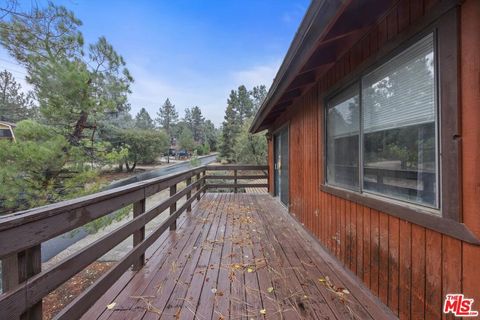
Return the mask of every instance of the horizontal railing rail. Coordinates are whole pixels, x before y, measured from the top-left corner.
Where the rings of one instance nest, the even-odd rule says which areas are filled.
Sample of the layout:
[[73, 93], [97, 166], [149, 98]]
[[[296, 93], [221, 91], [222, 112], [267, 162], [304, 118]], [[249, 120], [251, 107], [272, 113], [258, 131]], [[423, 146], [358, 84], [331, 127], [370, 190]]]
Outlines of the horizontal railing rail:
[[[222, 166], [208, 166], [207, 172], [205, 178], [207, 190], [217, 190], [221, 189], [226, 190], [232, 190], [236, 194], [240, 189], [251, 188], [268, 188], [268, 166], [264, 165], [226, 165]], [[245, 183], [244, 180], [254, 180], [254, 183]], [[224, 172], [233, 171], [233, 174], [229, 175]], [[258, 180], [264, 180], [264, 182], [258, 183]], [[263, 173], [259, 175], [258, 170]], [[216, 182], [208, 182], [212, 180]], [[228, 181], [233, 180], [233, 183]], [[221, 180], [220, 183], [216, 181]]]
[[[86, 312], [95, 301], [103, 295], [128, 268], [139, 269], [145, 264], [145, 252], [167, 229], [176, 230], [176, 221], [183, 212], [190, 211], [195, 200], [199, 201], [202, 194], [216, 188], [242, 188], [249, 186], [266, 188], [266, 184], [253, 184], [237, 183], [238, 180], [247, 180], [268, 179], [267, 166], [231, 165], [223, 166], [202, 166], [179, 173], [144, 181], [83, 197], [12, 214], [0, 218], [0, 258], [2, 262], [2, 282], [3, 292], [0, 296], [0, 314], [7, 315], [11, 318], [34, 319], [42, 319], [42, 299], [55, 289], [129, 237], [133, 235], [133, 248], [126, 255], [91, 286], [79, 295], [56, 316], [57, 319], [74, 319]], [[45, 270], [41, 269], [41, 243], [77, 228], [133, 203], [133, 218], [116, 229]], [[169, 208], [170, 215], [145, 238], [145, 225]], [[147, 198], [169, 188], [169, 198], [146, 210], [145, 206]], [[235, 184], [207, 184], [207, 179], [218, 180], [234, 179]], [[186, 196], [185, 202], [177, 209], [177, 202]], [[207, 172], [217, 172], [222, 171], [222, 175], [207, 175]], [[182, 182], [186, 183], [185, 187], [178, 191], [177, 187]], [[263, 171], [265, 174], [249, 174], [255, 171]], [[248, 174], [237, 175], [238, 171], [247, 171]], [[233, 175], [223, 174], [232, 171]]]

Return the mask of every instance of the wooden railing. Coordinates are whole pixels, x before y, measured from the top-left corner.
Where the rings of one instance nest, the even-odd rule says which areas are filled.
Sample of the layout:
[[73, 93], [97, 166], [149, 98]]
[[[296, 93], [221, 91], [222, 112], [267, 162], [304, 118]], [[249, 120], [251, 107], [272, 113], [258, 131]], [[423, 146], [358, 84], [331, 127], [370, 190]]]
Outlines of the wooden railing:
[[[127, 238], [133, 235], [133, 248], [120, 260], [91, 286], [79, 295], [56, 316], [57, 319], [75, 319], [84, 313], [99, 298], [103, 295], [128, 268], [139, 269], [145, 264], [145, 252], [167, 229], [176, 230], [176, 220], [185, 211], [191, 211], [192, 203], [209, 190], [220, 188], [232, 188], [237, 192], [239, 188], [253, 186], [266, 188], [267, 184], [254, 184], [236, 183], [240, 180], [267, 179], [267, 166], [228, 165], [226, 166], [203, 166], [179, 173], [144, 181], [83, 197], [0, 217], [0, 258], [2, 262], [2, 274], [3, 292], [0, 296], [0, 314], [10, 319], [42, 319], [42, 299], [51, 292]], [[41, 266], [41, 244], [57, 236], [73, 230], [101, 217], [109, 214], [133, 203], [133, 218], [118, 228], [45, 270]], [[170, 211], [170, 216], [145, 238], [145, 225], [167, 209]], [[167, 189], [171, 192], [169, 198], [147, 210], [145, 204], [148, 197]], [[234, 184], [206, 184], [207, 179], [234, 179]], [[251, 172], [259, 170], [264, 171], [264, 175], [237, 175], [243, 171]], [[233, 172], [233, 175], [207, 175], [207, 172], [221, 172]], [[177, 209], [177, 202], [184, 196], [186, 201]], [[183, 182], [187, 183], [183, 189], [177, 191], [177, 186]]]
[[[243, 188], [268, 188], [268, 166], [264, 166], [260, 165], [256, 166], [248, 165], [220, 165], [218, 166], [208, 166], [208, 170], [210, 173], [205, 176], [207, 188], [209, 189], [215, 189], [232, 190], [236, 193]], [[244, 180], [266, 180], [262, 183], [245, 183]], [[233, 183], [226, 183], [230, 180], [233, 180]], [[216, 181], [212, 183], [207, 182], [212, 180]], [[255, 173], [261, 170], [261, 174]], [[231, 171], [234, 174], [227, 174]]]

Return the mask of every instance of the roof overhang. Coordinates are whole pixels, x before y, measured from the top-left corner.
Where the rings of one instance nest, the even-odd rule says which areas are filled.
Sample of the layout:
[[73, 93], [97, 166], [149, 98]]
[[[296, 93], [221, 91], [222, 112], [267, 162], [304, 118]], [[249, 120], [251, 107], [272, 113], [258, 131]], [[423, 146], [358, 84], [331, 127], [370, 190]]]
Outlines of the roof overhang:
[[15, 128], [16, 126], [16, 124], [4, 121], [0, 121], [0, 125], [3, 125], [11, 128]]
[[264, 102], [257, 113], [250, 129], [252, 134], [269, 128], [279, 116], [287, 110], [294, 102], [311, 88], [334, 64], [351, 46], [363, 37], [366, 33], [388, 10], [396, 0], [313, 0], [307, 11], [280, 67]]

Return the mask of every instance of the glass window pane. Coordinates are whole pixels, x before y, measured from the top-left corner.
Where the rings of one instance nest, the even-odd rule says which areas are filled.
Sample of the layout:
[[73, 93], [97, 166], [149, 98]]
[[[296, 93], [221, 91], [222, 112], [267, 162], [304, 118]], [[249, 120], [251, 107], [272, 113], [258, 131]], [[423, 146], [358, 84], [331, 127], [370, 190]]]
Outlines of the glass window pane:
[[341, 94], [329, 101], [328, 105], [327, 120], [327, 183], [352, 189], [358, 189], [359, 182], [359, 101], [358, 86], [353, 86], [345, 91]]
[[364, 152], [363, 156], [364, 170], [363, 188], [365, 190], [437, 208], [437, 179], [436, 138], [435, 75], [433, 41], [433, 35], [429, 35], [362, 79], [362, 103], [364, 138]]

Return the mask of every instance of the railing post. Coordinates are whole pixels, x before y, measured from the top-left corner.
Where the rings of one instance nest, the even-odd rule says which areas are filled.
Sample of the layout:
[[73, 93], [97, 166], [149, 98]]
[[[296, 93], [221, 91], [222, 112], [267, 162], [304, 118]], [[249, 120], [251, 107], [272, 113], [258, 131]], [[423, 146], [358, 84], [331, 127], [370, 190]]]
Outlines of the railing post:
[[[138, 201], [133, 204], [133, 218], [135, 218], [145, 212], [146, 199], [141, 199], [143, 200]], [[143, 226], [133, 234], [133, 247], [137, 246], [139, 244], [145, 239], [145, 226]], [[144, 265], [145, 263], [145, 256], [143, 253], [139, 258], [137, 262], [134, 263], [133, 268], [134, 271], [140, 270]]]
[[[14, 288], [19, 284], [25, 281], [35, 275], [41, 272], [41, 245], [39, 244], [23, 251], [10, 255], [2, 260], [2, 282], [3, 292], [6, 292]], [[23, 320], [42, 320], [42, 301], [39, 302], [24, 312], [19, 319]]]
[[[177, 208], [177, 203], [175, 200], [170, 207], [170, 215], [174, 214], [176, 212]], [[177, 184], [175, 184], [170, 187], [170, 197], [171, 197], [177, 193]], [[176, 219], [170, 226], [170, 231], [175, 231], [177, 228]]]
[[[187, 177], [186, 183], [186, 187], [187, 187], [192, 183], [192, 179], [190, 176], [188, 179]], [[191, 191], [190, 191], [188, 192], [187, 193], [186, 198], [187, 202], [191, 197]], [[190, 203], [187, 208], [187, 212], [191, 212], [192, 208]]]
[[[206, 185], [206, 168], [203, 172], [202, 170], [202, 176], [204, 179], [201, 185], [203, 186], [201, 187], [205, 187]], [[206, 194], [207, 190], [206, 187], [203, 192], [203, 194]]]
[[[200, 189], [201, 188], [201, 184], [200, 183], [196, 185], [198, 186], [196, 188], [197, 194]], [[201, 177], [199, 172], [196, 176], [196, 181], [199, 181]], [[198, 202], [200, 199], [200, 194], [198, 194], [197, 199]]]
[[236, 186], [238, 181], [237, 179], [238, 173], [236, 168], [234, 171], [234, 178], [235, 176], [234, 183], [234, 193], [237, 193], [238, 190]]
[[269, 168], [267, 168], [266, 173], [267, 188], [267, 192], [270, 193], [271, 193], [270, 178]]

